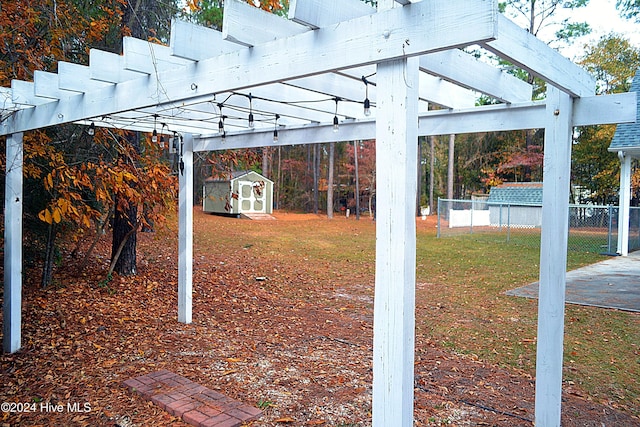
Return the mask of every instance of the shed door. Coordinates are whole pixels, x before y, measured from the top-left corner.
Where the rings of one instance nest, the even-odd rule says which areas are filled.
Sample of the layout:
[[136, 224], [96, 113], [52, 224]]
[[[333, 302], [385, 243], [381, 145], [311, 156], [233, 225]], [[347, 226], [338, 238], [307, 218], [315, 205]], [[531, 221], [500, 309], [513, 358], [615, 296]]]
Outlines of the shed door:
[[258, 182], [246, 181], [239, 181], [239, 196], [240, 212], [257, 212], [266, 213], [266, 198], [264, 188]]

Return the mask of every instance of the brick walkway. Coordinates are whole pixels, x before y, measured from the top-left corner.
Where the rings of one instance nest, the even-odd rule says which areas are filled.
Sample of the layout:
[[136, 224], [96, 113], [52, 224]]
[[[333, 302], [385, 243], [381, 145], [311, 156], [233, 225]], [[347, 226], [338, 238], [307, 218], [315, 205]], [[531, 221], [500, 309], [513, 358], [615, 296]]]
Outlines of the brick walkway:
[[124, 384], [130, 389], [140, 394], [173, 415], [181, 418], [187, 423], [199, 427], [237, 427], [248, 421], [255, 419], [262, 413], [259, 409], [246, 405], [167, 370], [163, 370], [126, 380]]

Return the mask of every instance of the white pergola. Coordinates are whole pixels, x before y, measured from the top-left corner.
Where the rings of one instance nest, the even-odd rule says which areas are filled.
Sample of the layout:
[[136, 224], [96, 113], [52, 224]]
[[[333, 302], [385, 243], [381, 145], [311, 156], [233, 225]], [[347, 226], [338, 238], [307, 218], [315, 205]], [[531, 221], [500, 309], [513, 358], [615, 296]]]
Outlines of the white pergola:
[[[379, 0], [377, 11], [359, 0], [291, 0], [289, 20], [271, 15], [236, 0], [226, 0], [223, 32], [174, 20], [169, 47], [125, 37], [122, 56], [91, 49], [89, 66], [59, 62], [58, 74], [36, 71], [33, 82], [13, 81], [10, 88], [0, 89], [0, 135], [7, 135], [7, 159], [5, 215], [4, 350], [13, 353], [21, 348], [22, 134], [27, 131], [69, 122], [175, 135], [184, 169], [180, 175], [178, 321], [190, 324], [192, 317], [192, 152], [266, 146], [377, 139], [377, 203], [373, 370], [373, 426], [413, 426], [416, 216], [418, 136], [540, 128], [545, 128], [543, 215], [541, 250], [535, 422], [539, 426], [560, 426], [570, 161], [573, 126], [628, 122], [636, 118], [636, 93], [594, 97], [596, 83], [586, 72], [498, 13], [497, 0]], [[538, 76], [548, 84], [546, 100], [533, 103], [531, 86], [460, 49], [470, 46], [484, 49]], [[496, 105], [474, 107], [479, 93], [499, 101]], [[372, 115], [364, 115], [365, 97], [370, 101]], [[428, 104], [437, 104], [441, 110], [428, 110]], [[249, 113], [254, 117], [253, 127], [249, 125]], [[333, 131], [335, 117], [340, 130]], [[225, 130], [217, 132], [221, 120]]]

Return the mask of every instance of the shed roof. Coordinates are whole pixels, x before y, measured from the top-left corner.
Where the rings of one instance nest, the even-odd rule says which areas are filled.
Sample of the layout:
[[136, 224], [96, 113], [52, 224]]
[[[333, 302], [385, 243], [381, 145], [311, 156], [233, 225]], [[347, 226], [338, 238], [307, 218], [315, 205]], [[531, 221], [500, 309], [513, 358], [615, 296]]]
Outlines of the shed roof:
[[491, 188], [488, 203], [506, 203], [513, 204], [536, 205], [542, 205], [542, 193], [543, 187], [541, 182], [528, 182], [526, 183], [507, 183]]
[[205, 182], [224, 182], [237, 179], [245, 176], [251, 174], [259, 175], [258, 176], [266, 181], [273, 182], [273, 181], [265, 177], [261, 174], [257, 172], [250, 170], [245, 170], [241, 171], [233, 171], [224, 175], [216, 177], [210, 177], [205, 180]]
[[[636, 119], [635, 123], [624, 123], [618, 124], [611, 144], [608, 151], [624, 151], [633, 156], [636, 157], [640, 156], [640, 97], [637, 97], [636, 100], [638, 108], [636, 111]], [[636, 93], [640, 92], [640, 69], [637, 69], [630, 91]]]

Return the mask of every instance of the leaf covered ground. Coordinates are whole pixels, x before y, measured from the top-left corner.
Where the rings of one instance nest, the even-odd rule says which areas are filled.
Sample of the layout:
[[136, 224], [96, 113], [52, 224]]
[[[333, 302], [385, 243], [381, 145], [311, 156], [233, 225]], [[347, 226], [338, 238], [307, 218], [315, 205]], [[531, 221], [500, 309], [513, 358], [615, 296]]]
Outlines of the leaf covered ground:
[[[367, 426], [371, 424], [372, 341], [375, 223], [365, 217], [360, 221], [339, 217], [330, 221], [318, 215], [277, 214], [278, 221], [251, 221], [205, 215], [198, 208], [194, 212], [195, 239], [193, 285], [193, 324], [177, 323], [177, 237], [174, 229], [138, 234], [139, 276], [105, 279], [110, 245], [106, 237], [91, 268], [78, 273], [73, 259], [65, 258], [55, 277], [55, 285], [45, 290], [39, 290], [37, 272], [27, 271], [23, 293], [23, 348], [17, 353], [0, 356], [0, 402], [22, 403], [21, 412], [2, 412], [2, 426], [68, 425], [112, 426], [187, 425], [122, 386], [123, 380], [165, 368], [241, 401], [264, 409], [264, 415], [251, 426]], [[457, 309], [460, 325], [483, 317], [472, 306], [454, 307], [442, 295], [455, 288], [441, 280], [434, 261], [433, 281], [418, 280], [415, 379], [415, 426], [533, 426], [534, 384], [530, 362], [522, 362], [523, 369], [498, 363], [478, 351], [457, 351], [440, 338], [437, 327], [424, 326]], [[593, 396], [574, 382], [565, 382], [563, 401], [563, 426], [640, 426], [635, 403]], [[419, 234], [435, 235], [434, 222], [418, 220]], [[527, 329], [518, 344], [534, 352], [536, 342]], [[470, 302], [489, 292], [479, 284], [475, 289], [465, 288]], [[57, 405], [63, 405], [62, 413], [52, 412]]]

